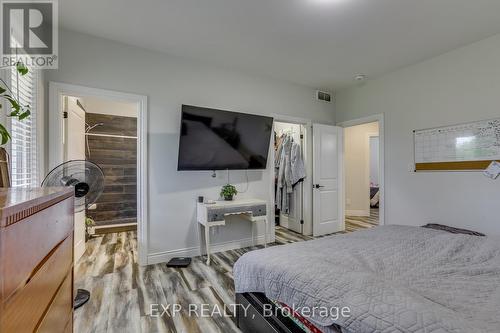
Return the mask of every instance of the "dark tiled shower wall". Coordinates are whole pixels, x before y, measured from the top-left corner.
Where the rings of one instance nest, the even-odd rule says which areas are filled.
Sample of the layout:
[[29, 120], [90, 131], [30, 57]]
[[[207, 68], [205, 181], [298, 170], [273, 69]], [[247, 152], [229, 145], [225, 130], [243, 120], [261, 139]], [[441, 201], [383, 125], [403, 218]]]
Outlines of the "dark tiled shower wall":
[[[97, 202], [97, 210], [87, 210], [87, 215], [93, 218], [98, 226], [137, 222], [137, 180], [136, 176], [137, 156], [137, 139], [132, 138], [95, 136], [89, 135], [88, 140], [90, 151], [90, 157], [87, 151], [87, 159], [99, 165], [103, 170], [105, 177], [105, 185], [103, 193]], [[96, 127], [89, 132], [95, 134], [107, 134], [123, 136], [137, 136], [137, 119], [130, 117], [114, 116], [90, 113], [86, 113], [86, 123], [91, 126], [97, 123], [101, 123], [105, 125]]]

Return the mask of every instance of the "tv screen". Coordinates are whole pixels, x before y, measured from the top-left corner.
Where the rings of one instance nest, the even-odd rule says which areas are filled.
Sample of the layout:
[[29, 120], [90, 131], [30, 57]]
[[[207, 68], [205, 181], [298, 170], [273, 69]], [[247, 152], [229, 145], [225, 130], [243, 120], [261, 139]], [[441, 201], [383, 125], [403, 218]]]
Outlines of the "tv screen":
[[265, 169], [268, 155], [273, 118], [269, 117], [199, 107], [187, 105], [182, 105], [182, 113], [178, 162], [178, 170], [214, 170], [237, 169]]

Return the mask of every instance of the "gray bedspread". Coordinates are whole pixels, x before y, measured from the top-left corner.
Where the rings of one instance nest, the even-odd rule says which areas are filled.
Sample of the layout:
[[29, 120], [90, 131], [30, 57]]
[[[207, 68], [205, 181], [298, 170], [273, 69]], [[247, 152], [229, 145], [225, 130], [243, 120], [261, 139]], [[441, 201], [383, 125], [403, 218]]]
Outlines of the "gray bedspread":
[[350, 316], [336, 319], [318, 313], [314, 316], [306, 316], [312, 322], [320, 326], [340, 325], [345, 332], [359, 333], [390, 332], [420, 332], [424, 333], [453, 332], [500, 332], [500, 237], [482, 237], [452, 234], [443, 231], [414, 227], [392, 225], [304, 242], [272, 247], [246, 253], [234, 265], [235, 292], [264, 292], [268, 298], [277, 300], [298, 308], [303, 307], [350, 308]]

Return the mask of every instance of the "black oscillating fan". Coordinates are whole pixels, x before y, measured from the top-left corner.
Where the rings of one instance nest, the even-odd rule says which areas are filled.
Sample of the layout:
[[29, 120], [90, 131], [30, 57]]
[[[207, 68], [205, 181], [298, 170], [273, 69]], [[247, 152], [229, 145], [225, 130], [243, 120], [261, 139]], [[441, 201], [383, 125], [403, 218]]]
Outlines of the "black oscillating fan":
[[90, 205], [94, 203], [103, 192], [104, 184], [104, 175], [102, 169], [94, 163], [84, 160], [72, 160], [61, 164], [55, 168], [46, 176], [41, 185], [43, 187], [66, 186], [73, 186], [75, 190], [75, 213], [83, 211]]
[[[104, 184], [104, 175], [102, 169], [94, 163], [83, 160], [72, 160], [61, 164], [55, 168], [46, 176], [41, 185], [43, 187], [66, 186], [70, 186], [74, 187], [75, 193], [75, 213], [83, 211], [90, 205], [94, 203], [103, 192]], [[78, 289], [74, 302], [74, 310], [85, 304], [90, 299], [90, 292], [83, 289]]]

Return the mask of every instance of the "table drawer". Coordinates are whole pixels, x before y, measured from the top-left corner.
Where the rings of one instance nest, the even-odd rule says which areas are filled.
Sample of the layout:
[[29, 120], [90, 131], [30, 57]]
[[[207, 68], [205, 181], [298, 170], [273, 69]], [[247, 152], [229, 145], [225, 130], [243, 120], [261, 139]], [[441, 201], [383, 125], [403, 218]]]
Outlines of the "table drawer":
[[73, 226], [74, 207], [73, 198], [68, 198], [37, 213], [6, 227], [2, 230], [0, 242], [2, 250], [2, 254], [0, 260], [0, 275], [9, 276], [0, 287], [0, 299], [7, 300], [14, 292], [17, 288], [22, 287], [33, 273], [36, 268], [53, 248], [67, 237], [72, 234]]
[[70, 272], [66, 277], [49, 309], [38, 328], [37, 333], [47, 333], [64, 332], [67, 324], [73, 316], [72, 305], [73, 307], [72, 286], [72, 275]]
[[73, 236], [68, 237], [50, 253], [46, 260], [23, 288], [17, 290], [8, 300], [3, 303], [3, 308], [2, 321], [0, 324], [0, 332], [33, 332], [48, 307], [61, 284], [67, 275], [71, 276], [73, 253]]

